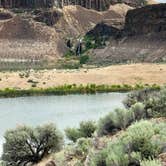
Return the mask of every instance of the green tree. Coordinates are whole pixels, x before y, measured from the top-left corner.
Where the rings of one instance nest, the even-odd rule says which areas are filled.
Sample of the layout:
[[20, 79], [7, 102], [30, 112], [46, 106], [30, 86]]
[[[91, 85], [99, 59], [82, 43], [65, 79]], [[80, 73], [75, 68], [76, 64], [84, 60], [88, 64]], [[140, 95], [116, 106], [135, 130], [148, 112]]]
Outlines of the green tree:
[[49, 124], [41, 126], [34, 128], [23, 126], [17, 127], [16, 129], [10, 130], [5, 133], [5, 142], [3, 146], [3, 151], [2, 160], [5, 161], [6, 165], [10, 165], [14, 166], [18, 165], [18, 166], [23, 164], [24, 165], [30, 163], [35, 163], [41, 160], [41, 159], [49, 154], [60, 150], [63, 144], [63, 137], [62, 135], [53, 124]]

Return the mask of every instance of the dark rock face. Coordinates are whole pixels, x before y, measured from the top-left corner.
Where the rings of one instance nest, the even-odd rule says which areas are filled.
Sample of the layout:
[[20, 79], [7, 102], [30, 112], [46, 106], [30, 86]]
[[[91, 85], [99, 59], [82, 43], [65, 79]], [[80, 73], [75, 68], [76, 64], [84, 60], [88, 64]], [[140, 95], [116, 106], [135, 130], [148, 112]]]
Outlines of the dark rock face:
[[150, 33], [157, 33], [161, 32], [166, 31], [166, 4], [158, 4], [156, 5], [152, 5], [141, 8], [135, 9], [133, 10], [129, 10], [126, 16], [125, 27], [124, 29], [128, 36], [129, 35], [142, 35]]
[[97, 28], [97, 27], [92, 31], [94, 35], [100, 34], [102, 36], [105, 34], [110, 35], [109, 41], [109, 45], [104, 48], [100, 49], [93, 49], [93, 55], [91, 58], [91, 62], [94, 64], [104, 64], [109, 65], [107, 64], [138, 62], [166, 62], [166, 23], [166, 4], [155, 4], [157, 5], [152, 5], [128, 11], [124, 28], [121, 30], [119, 29], [120, 33], [113, 32], [111, 27]]
[[102, 22], [102, 23], [97, 24], [93, 29], [88, 32], [87, 32], [86, 36], [91, 36], [95, 38], [104, 37], [106, 39], [107, 39], [111, 36], [116, 37], [120, 34], [120, 30], [112, 26], [106, 24]]

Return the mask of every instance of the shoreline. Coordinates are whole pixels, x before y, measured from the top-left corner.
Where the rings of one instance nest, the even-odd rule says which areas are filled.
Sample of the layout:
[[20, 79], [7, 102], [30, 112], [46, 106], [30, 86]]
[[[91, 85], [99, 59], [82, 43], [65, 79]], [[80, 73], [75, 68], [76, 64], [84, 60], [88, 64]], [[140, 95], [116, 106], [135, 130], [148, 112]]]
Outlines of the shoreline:
[[61, 95], [80, 94], [93, 94], [102, 93], [119, 92], [123, 93], [124, 92], [129, 92], [135, 90], [139, 90], [147, 88], [150, 89], [157, 90], [161, 88], [161, 86], [156, 84], [150, 85], [146, 84], [146, 85], [139, 84], [133, 85], [135, 86], [125, 84], [123, 85], [104, 85], [106, 84], [100, 85], [92, 84], [82, 85], [78, 85], [74, 84], [70, 85], [65, 84], [65, 85], [47, 88], [38, 88], [24, 89], [20, 90], [12, 88], [1, 89], [0, 92], [0, 98], [10, 98], [19, 97], [38, 96], [42, 96]]
[[90, 94], [106, 92], [126, 92], [146, 88], [159, 88], [165, 85], [166, 81], [166, 64], [139, 63], [135, 64], [115, 65], [105, 67], [96, 68], [90, 69], [85, 69], [85, 68], [69, 70], [58, 70], [54, 69], [48, 70], [32, 70], [22, 71], [0, 72], [0, 97], [12, 97], [31, 96], [54, 95], [80, 94]]

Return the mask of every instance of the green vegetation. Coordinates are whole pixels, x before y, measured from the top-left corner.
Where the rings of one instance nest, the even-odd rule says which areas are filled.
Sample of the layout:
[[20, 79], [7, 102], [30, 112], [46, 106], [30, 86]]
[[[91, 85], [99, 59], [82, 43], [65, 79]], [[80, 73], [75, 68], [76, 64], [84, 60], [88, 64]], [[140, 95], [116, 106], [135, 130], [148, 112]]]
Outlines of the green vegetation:
[[148, 163], [152, 163], [157, 166], [162, 164], [158, 161], [156, 160], [152, 160], [150, 159], [156, 158], [159, 154], [163, 152], [164, 145], [166, 141], [166, 135], [164, 134], [166, 126], [166, 123], [160, 123], [160, 124], [153, 122], [146, 121], [142, 120], [142, 121], [136, 123], [132, 125], [124, 132], [118, 137], [108, 143], [107, 147], [102, 150], [97, 154], [93, 155], [92, 156], [90, 164], [92, 166], [111, 166], [115, 165], [120, 166], [126, 166], [131, 164], [132, 163], [136, 165], [137, 164], [143, 163], [144, 166]]
[[44, 89], [42, 88], [35, 88], [24, 90], [13, 89], [7, 88], [3, 90], [0, 90], [0, 97], [13, 97], [26, 96], [30, 96], [49, 95], [58, 95], [77, 94], [91, 94], [109, 92], [128, 92], [133, 90], [137, 90], [141, 89], [146, 88], [154, 90], [159, 90], [160, 88], [161, 87], [154, 84], [155, 85], [137, 85], [133, 86], [124, 84], [125, 85], [98, 85], [94, 84], [80, 85], [73, 84], [71, 85], [65, 85], [49, 88]]
[[138, 102], [142, 103], [144, 105], [146, 112], [146, 117], [148, 118], [153, 117], [157, 117], [166, 116], [166, 88], [161, 88], [160, 92], [153, 89], [147, 89], [130, 93], [124, 102], [124, 106], [125, 104], [126, 108], [129, 108], [134, 104]]
[[166, 88], [162, 88], [160, 91], [156, 91], [153, 89], [144, 90], [137, 92], [130, 93], [127, 98], [124, 102], [126, 107], [126, 109], [117, 109], [113, 112], [110, 113], [104, 117], [99, 120], [98, 127], [97, 131], [99, 135], [105, 135], [114, 133], [120, 130], [125, 129], [134, 122], [139, 120], [144, 119], [159, 117], [166, 117], [166, 109], [165, 111], [166, 105]]
[[35, 128], [31, 128], [26, 126], [21, 126], [13, 130], [11, 130], [7, 131], [4, 137], [5, 137], [5, 142], [3, 146], [3, 151], [2, 160], [6, 163], [4, 164], [14, 166], [19, 165], [25, 165], [30, 162], [35, 163], [39, 162], [41, 159], [51, 153], [58, 151], [62, 148], [63, 142], [63, 137], [62, 135], [53, 124], [47, 124], [49, 125], [40, 126]]
[[86, 121], [88, 122], [81, 122], [79, 128], [67, 128], [65, 131], [67, 138], [72, 141], [75, 142], [78, 140], [76, 139], [83, 138], [92, 137], [93, 134], [96, 129], [96, 127], [95, 123], [91, 121]]
[[[166, 116], [165, 112], [166, 94], [166, 87], [159, 89], [150, 89], [142, 90], [130, 93], [124, 103], [127, 108], [121, 109], [115, 109], [115, 111], [110, 113], [101, 119], [96, 123], [92, 121], [81, 122], [78, 128], [67, 128], [65, 131], [67, 138], [74, 142], [64, 147], [62, 152], [54, 154], [56, 164], [60, 163], [60, 165], [69, 165], [70, 161], [75, 163], [74, 166], [82, 166], [85, 162], [87, 166], [129, 166], [133, 165], [138, 166], [162, 166], [160, 155], [165, 154], [166, 138]], [[5, 137], [4, 151], [2, 157], [4, 164], [11, 162], [12, 165], [17, 165], [18, 161], [23, 164], [32, 162], [33, 163], [40, 161], [44, 157], [61, 149], [63, 141], [62, 136], [56, 128], [52, 125], [40, 126], [42, 127], [32, 128], [21, 126], [14, 130], [10, 130], [6, 132]], [[161, 118], [154, 119], [156, 116]], [[149, 100], [151, 101], [149, 105]]]
[[159, 160], [153, 159], [151, 160], [144, 160], [141, 162], [141, 166], [162, 166], [161, 162]]
[[82, 64], [86, 64], [88, 62], [89, 58], [89, 56], [88, 55], [84, 55], [80, 57], [80, 62], [81, 66]]
[[99, 120], [98, 127], [97, 131], [99, 135], [106, 135], [112, 133], [114, 133], [120, 130], [125, 129], [134, 122], [138, 120], [140, 120], [146, 118], [146, 111], [143, 104], [141, 103], [137, 103], [134, 105], [129, 109], [117, 109], [113, 112], [110, 113], [104, 117]]

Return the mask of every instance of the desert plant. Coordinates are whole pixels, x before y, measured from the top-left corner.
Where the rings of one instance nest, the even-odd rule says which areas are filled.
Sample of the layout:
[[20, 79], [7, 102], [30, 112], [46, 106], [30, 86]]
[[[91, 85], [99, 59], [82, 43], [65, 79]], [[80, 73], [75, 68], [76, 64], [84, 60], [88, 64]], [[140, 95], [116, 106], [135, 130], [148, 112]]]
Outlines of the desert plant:
[[89, 151], [90, 147], [92, 147], [92, 141], [90, 139], [86, 138], [82, 138], [78, 139], [75, 147], [75, 151], [76, 155], [81, 156], [84, 158], [86, 157]]
[[110, 112], [109, 114], [99, 120], [97, 127], [97, 132], [99, 136], [106, 135], [110, 133], [116, 132], [117, 131], [121, 129], [117, 126], [116, 120], [116, 116], [115, 112]]
[[134, 121], [143, 119], [147, 117], [147, 116], [144, 104], [140, 103], [135, 103], [135, 104], [131, 106], [130, 110], [133, 114], [134, 118]]
[[88, 62], [89, 58], [89, 56], [87, 55], [84, 55], [80, 56], [80, 64], [86, 64]]
[[141, 161], [141, 166], [162, 166], [162, 164], [159, 160], [153, 159], [149, 159], [151, 160], [145, 160]]
[[92, 137], [93, 134], [96, 129], [96, 127], [95, 122], [91, 121], [83, 121], [85, 122], [81, 122], [78, 128], [69, 128], [65, 129], [65, 132], [68, 139], [74, 142], [76, 142], [78, 138], [83, 138], [81, 137], [85, 138]]
[[[145, 121], [141, 120], [143, 121], [137, 122], [129, 127], [125, 133], [122, 137], [122, 142], [129, 146], [129, 151], [139, 152], [141, 154], [142, 158], [156, 157], [159, 153], [161, 150], [161, 145], [159, 145], [157, 140], [153, 141], [153, 138], [154, 136], [159, 134], [159, 131], [157, 125], [154, 125], [153, 123], [146, 121]], [[160, 132], [163, 130], [162, 128]]]
[[81, 134], [81, 136], [87, 138], [88, 137], [92, 137], [93, 134], [96, 129], [96, 126], [94, 121], [84, 121], [80, 123], [79, 131]]
[[106, 159], [108, 152], [107, 154], [107, 149], [103, 149], [103, 150], [97, 153], [92, 155], [90, 160], [90, 164], [88, 165], [95, 166], [107, 166], [106, 163]]
[[131, 110], [123, 109], [115, 109], [115, 111], [110, 113], [104, 117], [100, 119], [98, 123], [97, 132], [99, 136], [104, 135], [111, 134], [116, 132], [122, 129], [124, 129], [130, 125], [134, 120], [134, 118], [133, 114]]
[[131, 111], [130, 110], [122, 109], [115, 109], [116, 117], [115, 115], [116, 121], [116, 126], [119, 126], [119, 128], [124, 129], [128, 126], [133, 122], [133, 115]]
[[74, 128], [66, 128], [65, 131], [66, 137], [70, 140], [74, 142], [76, 142], [78, 138], [82, 137], [80, 135], [80, 131], [79, 133], [78, 129]]
[[6, 166], [6, 163], [2, 161], [0, 161], [0, 166]]
[[2, 160], [6, 162], [7, 165], [11, 165], [13, 166], [22, 164], [35, 163], [39, 161], [44, 157], [53, 152], [59, 151], [61, 148], [63, 144], [63, 137], [62, 135], [53, 124], [47, 124], [49, 125], [45, 125], [34, 128], [29, 127], [25, 126], [21, 126], [17, 128], [12, 130], [8, 130], [5, 134], [5, 142], [3, 146], [3, 151]]
[[111, 143], [107, 149], [108, 150], [107, 154], [106, 163], [107, 166], [111, 165], [120, 166], [124, 166], [128, 165], [129, 161], [128, 160], [128, 156], [129, 155], [125, 154], [125, 150], [124, 145], [120, 142], [116, 142], [118, 143]]
[[146, 89], [135, 91], [128, 94], [126, 98], [123, 102], [123, 104], [124, 104], [126, 108], [130, 108], [130, 107], [138, 102], [140, 103], [144, 103], [144, 101], [148, 100], [153, 94], [154, 96], [159, 92], [152, 88], [146, 88]]
[[[165, 87], [160, 90], [156, 91], [158, 90], [147, 89], [131, 93], [128, 96], [124, 102], [124, 104], [126, 108], [130, 108], [134, 110], [137, 115], [136, 119], [138, 120], [142, 118], [146, 118], [166, 116], [166, 87]], [[143, 104], [141, 107], [141, 103]], [[138, 103], [140, 104], [135, 104]], [[144, 104], [144, 109], [143, 107]], [[136, 106], [133, 106], [134, 105]]]
[[135, 123], [128, 127], [128, 129], [122, 132], [122, 134], [115, 137], [108, 142], [104, 149], [96, 153], [93, 153], [91, 157], [90, 164], [92, 166], [118, 166], [135, 165], [139, 165], [145, 161], [150, 164], [150, 163], [155, 164], [156, 162], [150, 160], [157, 157], [158, 157], [159, 153], [165, 152], [161, 150], [165, 147], [166, 138], [165, 129], [166, 129], [166, 125], [165, 123], [161, 123], [159, 124], [155, 122], [151, 122], [146, 120], [142, 120], [140, 121]]

